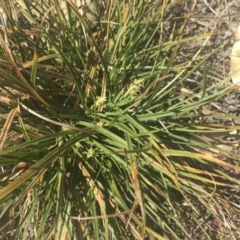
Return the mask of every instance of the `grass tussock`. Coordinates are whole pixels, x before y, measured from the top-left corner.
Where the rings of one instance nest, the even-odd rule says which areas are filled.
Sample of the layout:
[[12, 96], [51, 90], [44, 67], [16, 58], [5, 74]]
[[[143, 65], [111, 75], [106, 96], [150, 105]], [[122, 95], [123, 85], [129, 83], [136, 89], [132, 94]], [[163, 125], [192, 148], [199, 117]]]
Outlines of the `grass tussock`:
[[[1, 130], [0, 173], [1, 233], [4, 239], [10, 236], [14, 239], [100, 239], [181, 239], [191, 239], [192, 236], [187, 226], [189, 219], [196, 224], [198, 230], [194, 233], [211, 239], [202, 224], [201, 214], [208, 214], [221, 222], [225, 221], [220, 209], [229, 209], [229, 213], [237, 209], [227, 197], [227, 189], [231, 189], [232, 196], [240, 186], [231, 171], [239, 171], [238, 163], [239, 154], [223, 150], [204, 138], [204, 134], [222, 134], [239, 129], [235, 126], [227, 125], [221, 122], [223, 116], [213, 116], [215, 123], [207, 123], [203, 114], [198, 109], [225, 95], [231, 87], [208, 94], [213, 88], [218, 88], [222, 83], [216, 82], [214, 86], [206, 86], [206, 75], [198, 89], [189, 89], [186, 79], [198, 69], [208, 67], [204, 63], [216, 53], [218, 48], [205, 54], [198, 48], [190, 60], [178, 61], [178, 53], [184, 44], [189, 44], [198, 38], [210, 39], [212, 33], [188, 37], [184, 37], [184, 29], [190, 16], [186, 16], [177, 20], [179, 27], [175, 28], [176, 20], [167, 13], [173, 6], [167, 1], [135, 1], [135, 5], [124, 1], [110, 1], [88, 13], [95, 18], [86, 17], [77, 6], [69, 1], [64, 9], [54, 0], [37, 2], [24, 0], [15, 5], [9, 0], [0, 3], [5, 15], [1, 18], [0, 53], [0, 116]], [[166, 31], [167, 28], [175, 31]]]

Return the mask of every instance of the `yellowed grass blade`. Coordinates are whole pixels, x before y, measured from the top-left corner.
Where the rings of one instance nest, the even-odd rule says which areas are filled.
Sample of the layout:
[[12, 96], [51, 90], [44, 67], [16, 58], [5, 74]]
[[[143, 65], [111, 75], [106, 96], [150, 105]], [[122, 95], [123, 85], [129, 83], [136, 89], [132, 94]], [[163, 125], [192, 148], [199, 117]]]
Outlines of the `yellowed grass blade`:
[[140, 206], [142, 217], [142, 224], [141, 239], [144, 239], [145, 229], [146, 231], [145, 227], [146, 221], [145, 223], [146, 218], [145, 214], [143, 201], [141, 193], [139, 178], [137, 163], [136, 159], [134, 159], [134, 161], [131, 172], [131, 177], [130, 177], [134, 187], [135, 195], [135, 201], [132, 208], [129, 218], [129, 219], [126, 225], [126, 227], [127, 229], [130, 222], [131, 218], [133, 214], [133, 213], [138, 205]]
[[9, 114], [8, 115], [2, 130], [0, 137], [0, 149], [2, 149], [7, 138], [7, 137], [9, 130], [14, 118], [17, 114], [19, 110], [18, 107], [16, 108], [11, 110]]
[[215, 157], [210, 156], [205, 154], [201, 154], [197, 152], [199, 151], [195, 152], [197, 153], [185, 151], [167, 150], [164, 150], [164, 153], [168, 156], [175, 156], [188, 157], [192, 157], [206, 160], [207, 161], [217, 164], [221, 166], [225, 167], [238, 171], [240, 171], [240, 167], [238, 166], [236, 166], [225, 161], [219, 159]]
[[0, 95], [0, 102], [4, 102], [5, 104], [9, 105], [13, 104], [13, 101], [9, 98], [6, 96]]
[[104, 197], [103, 193], [96, 187], [94, 181], [91, 177], [91, 176], [87, 170], [83, 165], [82, 163], [79, 163], [79, 168], [82, 172], [83, 176], [85, 176], [87, 180], [90, 187], [91, 187], [94, 194], [99, 204], [103, 217], [106, 227], [106, 231], [108, 231], [107, 225], [107, 221], [106, 210], [104, 200], [103, 202]]

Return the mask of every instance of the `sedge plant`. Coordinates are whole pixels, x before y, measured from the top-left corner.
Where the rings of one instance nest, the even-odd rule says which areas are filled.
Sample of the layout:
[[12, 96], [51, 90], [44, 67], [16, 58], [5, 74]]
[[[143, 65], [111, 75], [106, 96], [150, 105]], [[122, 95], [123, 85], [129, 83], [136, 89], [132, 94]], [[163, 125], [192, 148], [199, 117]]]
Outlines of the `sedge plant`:
[[[209, 215], [224, 223], [224, 218], [218, 208], [225, 209], [230, 213], [236, 211], [237, 207], [226, 197], [228, 188], [233, 196], [239, 187], [239, 181], [234, 178], [230, 171], [239, 171], [238, 162], [239, 154], [221, 149], [203, 137], [204, 134], [227, 133], [239, 128], [223, 122], [230, 116], [208, 114], [216, 121], [211, 123], [203, 120], [206, 116], [199, 109], [226, 95], [231, 90], [230, 86], [210, 94], [211, 89], [217, 88], [220, 83], [215, 81], [214, 86], [207, 86], [207, 74], [203, 74], [203, 84], [196, 89], [187, 89], [187, 78], [200, 69], [206, 70], [206, 61], [218, 52], [217, 48], [205, 54], [199, 48], [190, 59], [180, 62], [176, 60], [182, 45], [190, 43], [199, 38], [208, 40], [212, 33], [186, 37], [183, 33], [189, 17], [176, 19], [168, 17], [167, 11], [171, 5], [170, 1], [107, 1], [94, 12], [96, 16], [93, 22], [80, 13], [78, 6], [73, 2], [66, 0], [66, 9], [62, 9], [57, 0], [19, 1], [4, 0], [0, 2], [3, 14], [1, 19], [0, 52], [0, 121], [1, 125], [0, 152], [0, 222], [1, 239], [189, 239], [193, 237], [186, 226], [189, 218], [198, 230], [196, 234], [207, 239], [212, 239], [202, 224], [202, 213]], [[216, 154], [210, 154], [213, 149], [223, 155], [227, 160]], [[164, 30], [167, 23], [170, 27], [170, 31]], [[177, 20], [179, 28], [173, 27]]]

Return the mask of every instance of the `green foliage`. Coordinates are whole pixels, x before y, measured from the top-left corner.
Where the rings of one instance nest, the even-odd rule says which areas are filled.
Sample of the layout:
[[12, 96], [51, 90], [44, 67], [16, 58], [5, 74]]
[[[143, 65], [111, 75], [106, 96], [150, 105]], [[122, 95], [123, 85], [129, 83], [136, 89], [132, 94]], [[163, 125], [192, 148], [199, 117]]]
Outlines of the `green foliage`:
[[[181, 26], [174, 36], [164, 30], [165, 24], [171, 24], [165, 13], [169, 5], [139, 1], [132, 5], [126, 1], [109, 1], [104, 11], [94, 23], [83, 17], [68, 0], [67, 14], [57, 5], [57, 1], [40, 1], [41, 9], [26, 0], [21, 4], [12, 7], [11, 0], [6, 0], [2, 7], [8, 19], [7, 26], [1, 28], [0, 71], [1, 78], [0, 119], [2, 127], [1, 140], [0, 164], [2, 168], [0, 187], [1, 217], [8, 219], [0, 227], [1, 231], [11, 230], [12, 239], [118, 239], [181, 239], [185, 236], [191, 238], [183, 222], [189, 217], [194, 220], [204, 236], [210, 238], [193, 212], [199, 205], [204, 211], [222, 221], [223, 217], [215, 208], [219, 205], [229, 208], [231, 204], [223, 195], [227, 188], [235, 189], [239, 188], [239, 182], [225, 169], [240, 170], [236, 165], [239, 157], [236, 153], [221, 150], [226, 157], [231, 158], [234, 162], [224, 161], [211, 154], [211, 149], [220, 150], [201, 136], [206, 133], [211, 134], [233, 131], [238, 128], [221, 124], [206, 124], [195, 120], [206, 117], [197, 109], [225, 95], [231, 88], [221, 90], [211, 95], [207, 94], [213, 87], [185, 91], [186, 79], [205, 63], [219, 49], [213, 49], [212, 53], [204, 54], [197, 50], [192, 59], [185, 62], [177, 63], [176, 58], [181, 45], [199, 38], [209, 36], [184, 37], [183, 32], [187, 19], [181, 19]], [[21, 20], [15, 18], [16, 12], [20, 12]], [[186, 212], [186, 204], [192, 211]], [[211, 116], [217, 120], [223, 117]], [[9, 211], [11, 219], [6, 217]]]

